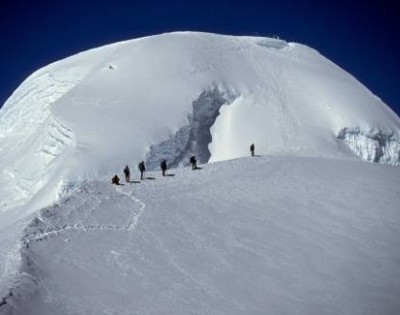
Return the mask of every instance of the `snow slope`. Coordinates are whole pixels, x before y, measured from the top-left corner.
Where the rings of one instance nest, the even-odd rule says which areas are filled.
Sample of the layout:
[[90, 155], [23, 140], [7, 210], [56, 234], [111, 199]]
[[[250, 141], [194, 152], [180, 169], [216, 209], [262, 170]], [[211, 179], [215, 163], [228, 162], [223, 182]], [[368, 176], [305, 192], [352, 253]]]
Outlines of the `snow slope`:
[[[62, 313], [129, 313], [132, 308], [138, 313], [159, 314], [164, 308], [174, 313], [240, 313], [263, 312], [271, 306], [275, 313], [300, 313], [393, 314], [399, 303], [397, 238], [398, 212], [400, 148], [400, 119], [378, 98], [353, 77], [309, 47], [272, 38], [241, 37], [189, 32], [178, 32], [127, 41], [86, 51], [39, 69], [21, 84], [0, 110], [0, 312], [23, 314], [55, 314], [60, 307]], [[161, 159], [167, 159], [170, 166], [175, 167], [177, 176], [124, 187], [116, 191], [108, 184], [111, 177], [127, 164], [135, 171], [138, 161], [145, 160], [148, 169], [157, 169]], [[183, 168], [194, 153], [201, 163], [213, 162], [196, 174]], [[227, 161], [249, 155], [249, 143], [255, 143], [259, 159]], [[361, 160], [393, 165], [361, 164]]]
[[0, 110], [1, 168], [0, 184], [1, 210], [6, 211], [32, 201], [31, 209], [50, 203], [67, 183], [95, 178], [115, 172], [128, 163], [137, 163], [145, 158], [148, 168], [158, 167], [161, 158], [166, 158], [173, 167], [187, 163], [187, 157], [196, 154], [202, 163], [230, 159], [247, 155], [249, 143], [256, 142], [256, 152], [260, 154], [279, 154], [344, 158], [358, 155], [365, 159], [399, 165], [400, 120], [387, 106], [350, 75], [309, 47], [276, 39], [255, 37], [237, 37], [202, 33], [180, 32], [160, 35], [113, 44], [84, 52], [54, 63], [39, 70], [22, 83]]
[[202, 170], [192, 172], [189, 168], [172, 171], [176, 176], [162, 178], [159, 173], [149, 174], [156, 180], [146, 180], [139, 184], [129, 184], [117, 188], [101, 181], [87, 182], [74, 194], [57, 205], [42, 210], [25, 231], [20, 285], [0, 308], [1, 314], [293, 314], [397, 315], [400, 308], [400, 212], [398, 208], [400, 191], [400, 168], [352, 161], [301, 157], [254, 157], [204, 165]]

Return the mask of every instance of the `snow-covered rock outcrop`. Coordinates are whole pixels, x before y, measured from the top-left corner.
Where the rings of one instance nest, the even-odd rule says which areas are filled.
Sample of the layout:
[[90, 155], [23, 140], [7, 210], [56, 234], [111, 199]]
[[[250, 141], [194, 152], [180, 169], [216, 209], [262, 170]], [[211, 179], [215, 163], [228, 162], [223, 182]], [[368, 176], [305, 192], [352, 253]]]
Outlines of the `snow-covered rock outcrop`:
[[400, 130], [400, 120], [391, 110], [353, 77], [309, 47], [270, 38], [228, 36], [202, 33], [181, 32], [143, 38], [114, 44], [87, 51], [54, 63], [36, 72], [21, 84], [0, 110], [0, 171], [1, 210], [5, 210], [24, 204], [36, 196], [31, 208], [51, 202], [59, 188], [66, 183], [97, 178], [120, 171], [125, 164], [136, 166], [139, 161], [146, 160], [149, 169], [156, 168], [163, 157], [173, 166], [187, 164], [187, 156], [196, 154], [201, 162], [225, 160], [248, 155], [249, 143], [256, 143], [256, 154], [267, 154], [339, 157], [355, 156], [344, 150], [337, 135], [346, 128], [359, 125], [362, 130], [374, 130], [383, 135], [390, 135], [390, 149], [386, 149], [380, 158], [370, 157], [370, 143], [345, 132], [344, 141], [363, 158], [398, 165]]

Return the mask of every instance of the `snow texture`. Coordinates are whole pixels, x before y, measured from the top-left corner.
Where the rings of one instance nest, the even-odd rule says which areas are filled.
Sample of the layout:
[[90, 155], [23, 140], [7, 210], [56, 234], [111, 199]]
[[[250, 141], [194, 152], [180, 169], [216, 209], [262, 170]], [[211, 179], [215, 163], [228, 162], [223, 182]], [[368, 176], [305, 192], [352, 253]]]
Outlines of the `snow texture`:
[[[249, 143], [256, 143], [256, 153], [261, 154], [316, 156], [335, 158], [354, 157], [354, 153], [341, 144], [337, 137], [341, 130], [357, 126], [362, 130], [375, 130], [391, 137], [391, 143], [400, 143], [400, 119], [382, 102], [353, 77], [307, 46], [271, 38], [241, 37], [189, 32], [176, 32], [127, 41], [86, 51], [54, 63], [37, 71], [21, 84], [0, 110], [1, 170], [0, 183], [1, 209], [8, 211], [31, 201], [30, 210], [51, 203], [59, 192], [60, 184], [98, 178], [120, 171], [121, 165], [134, 164], [146, 160], [149, 169], [156, 169], [162, 159], [166, 159], [174, 166], [187, 164], [187, 157], [193, 154], [197, 155], [201, 163], [231, 159], [247, 155]], [[378, 162], [398, 164], [399, 150], [397, 144], [392, 146]], [[357, 141], [358, 145], [369, 145], [362, 141]], [[369, 150], [364, 147], [358, 150], [364, 152]]]
[[[18, 87], [0, 110], [0, 314], [265, 314], [397, 314], [400, 307], [399, 209], [400, 119], [391, 109], [352, 76], [307, 46], [278, 39], [188, 32], [177, 32], [126, 41], [86, 51], [49, 65], [35, 72]], [[137, 179], [137, 165], [143, 159], [149, 172], [144, 181], [135, 181], [116, 188], [110, 185], [110, 178], [128, 164]], [[203, 168], [195, 171], [186, 168], [190, 155], [196, 155]], [[169, 176], [161, 177], [156, 172], [162, 159], [167, 159]], [[256, 144], [256, 157], [248, 158], [250, 143]]]
[[385, 164], [400, 165], [400, 142], [396, 140], [393, 133], [388, 134], [376, 129], [375, 130], [363, 131], [359, 128], [345, 128], [339, 133], [338, 138], [344, 140], [351, 149], [359, 156], [366, 161], [383, 163]]
[[129, 184], [115, 188], [106, 182], [87, 182], [57, 205], [43, 209], [24, 230], [20, 287], [14, 290], [0, 309], [5, 314], [267, 314], [335, 314], [370, 315], [375, 314], [396, 315], [400, 307], [400, 243], [398, 198], [400, 191], [400, 168], [352, 161], [298, 157], [254, 157], [204, 165], [202, 170], [193, 171], [189, 168], [176, 170], [174, 177], [162, 177], [157, 173], [147, 174], [157, 180], [146, 180], [140, 184]]

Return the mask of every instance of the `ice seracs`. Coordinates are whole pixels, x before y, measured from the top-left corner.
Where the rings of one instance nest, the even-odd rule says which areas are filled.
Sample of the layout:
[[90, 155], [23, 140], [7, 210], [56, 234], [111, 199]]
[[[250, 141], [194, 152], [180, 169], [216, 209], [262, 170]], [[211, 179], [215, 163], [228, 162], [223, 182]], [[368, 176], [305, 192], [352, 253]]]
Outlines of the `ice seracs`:
[[384, 164], [399, 165], [400, 163], [400, 143], [396, 137], [395, 137], [393, 132], [387, 133], [378, 129], [366, 130], [362, 130], [358, 127], [354, 128], [345, 128], [339, 132], [338, 139], [342, 140], [359, 156], [366, 161], [384, 163]]

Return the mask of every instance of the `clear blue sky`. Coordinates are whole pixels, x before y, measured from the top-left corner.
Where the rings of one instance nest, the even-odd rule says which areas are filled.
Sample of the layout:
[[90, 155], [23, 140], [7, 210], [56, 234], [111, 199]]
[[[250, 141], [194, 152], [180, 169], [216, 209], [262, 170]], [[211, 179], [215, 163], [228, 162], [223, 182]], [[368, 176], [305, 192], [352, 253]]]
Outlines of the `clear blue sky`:
[[52, 62], [87, 49], [123, 40], [173, 31], [189, 30], [238, 35], [278, 36], [283, 39], [309, 45], [352, 74], [400, 115], [399, 69], [400, 70], [399, 20], [394, 0], [367, 1], [283, 0], [276, 1], [258, 0], [231, 1], [205, 0], [196, 1], [122, 0], [107, 1], [101, 0], [0, 0], [0, 107], [22, 81], [35, 70]]

